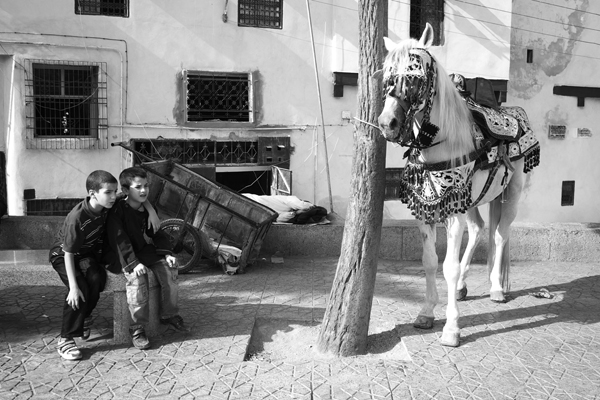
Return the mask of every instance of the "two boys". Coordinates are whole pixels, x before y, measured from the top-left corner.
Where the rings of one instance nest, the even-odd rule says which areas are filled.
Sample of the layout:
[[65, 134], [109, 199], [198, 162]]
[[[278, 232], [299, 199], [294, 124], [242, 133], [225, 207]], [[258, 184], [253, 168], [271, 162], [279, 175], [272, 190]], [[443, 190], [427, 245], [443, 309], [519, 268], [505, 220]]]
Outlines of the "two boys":
[[[86, 180], [87, 197], [68, 214], [50, 252], [50, 261], [69, 291], [63, 307], [63, 319], [60, 337], [57, 344], [57, 351], [65, 360], [80, 360], [82, 355], [75, 342], [74, 337], [90, 338], [91, 314], [96, 306], [106, 282], [105, 264], [112, 261], [111, 269], [123, 270], [127, 279], [127, 296], [133, 322], [131, 329], [133, 343], [137, 348], [146, 349], [150, 346], [142, 326], [148, 321], [148, 286], [145, 261], [155, 273], [162, 288], [163, 298], [161, 322], [170, 325], [180, 331], [187, 331], [177, 310], [177, 272], [175, 259], [170, 255], [168, 247], [169, 241], [159, 233], [155, 235], [152, 225], [157, 229], [158, 220], [153, 209], [146, 200], [148, 189], [145, 171], [136, 167], [138, 178], [125, 171], [120, 175], [123, 193], [127, 196], [124, 200], [117, 199], [117, 181], [110, 173], [100, 170], [92, 172]], [[108, 226], [111, 232], [108, 236], [110, 247], [107, 247], [105, 231]], [[109, 217], [109, 209], [115, 207], [115, 212]], [[151, 237], [156, 241], [157, 246], [153, 245]], [[130, 188], [133, 182], [134, 190]]]

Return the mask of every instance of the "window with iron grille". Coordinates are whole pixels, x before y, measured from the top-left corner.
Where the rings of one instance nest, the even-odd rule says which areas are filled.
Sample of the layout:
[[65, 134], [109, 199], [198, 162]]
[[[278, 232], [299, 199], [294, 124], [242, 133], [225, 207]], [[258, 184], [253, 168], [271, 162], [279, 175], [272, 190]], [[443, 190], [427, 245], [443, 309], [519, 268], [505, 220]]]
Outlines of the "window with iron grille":
[[129, 17], [129, 0], [75, 0], [75, 13], [82, 15], [97, 15], [123, 17]]
[[135, 139], [133, 146], [136, 151], [154, 160], [170, 159], [182, 164], [223, 165], [253, 165], [258, 164], [258, 141], [214, 141], [201, 139], [197, 140], [173, 139], [155, 139], [151, 140], [139, 139]]
[[224, 122], [253, 122], [252, 103], [252, 75], [247, 73], [221, 73], [185, 71], [184, 79], [186, 98], [185, 122], [207, 122], [211, 121]]
[[98, 63], [34, 60], [27, 60], [26, 91], [27, 121], [26, 135], [28, 148], [84, 149], [108, 147], [107, 126], [107, 106], [106, 63]]
[[410, 0], [410, 37], [419, 39], [428, 21], [432, 25], [434, 32], [434, 38], [433, 45], [443, 45], [443, 31], [444, 9], [444, 0]]
[[[289, 168], [290, 158], [290, 137], [258, 137], [257, 140], [240, 141], [236, 140], [230, 141], [218, 141], [203, 139], [132, 139], [132, 148], [142, 155], [154, 160], [160, 160], [169, 159], [184, 165], [204, 165], [225, 166], [276, 165], [283, 168]], [[145, 161], [144, 159], [136, 159], [135, 163]]]
[[238, 26], [256, 27], [278, 29], [282, 29], [282, 12], [283, 0], [239, 0], [238, 7]]

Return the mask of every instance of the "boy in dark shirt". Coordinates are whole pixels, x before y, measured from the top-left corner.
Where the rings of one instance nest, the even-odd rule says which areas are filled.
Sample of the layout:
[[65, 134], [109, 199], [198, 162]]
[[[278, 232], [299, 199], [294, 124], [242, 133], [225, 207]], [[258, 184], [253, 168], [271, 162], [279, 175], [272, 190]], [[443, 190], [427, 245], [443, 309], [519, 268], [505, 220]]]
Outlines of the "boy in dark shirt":
[[119, 177], [121, 189], [126, 196], [125, 200], [118, 203], [110, 212], [107, 224], [108, 239], [111, 251], [116, 254], [116, 261], [120, 266], [127, 280], [126, 287], [127, 298], [132, 320], [130, 331], [133, 345], [139, 349], [147, 349], [151, 346], [145, 332], [145, 327], [149, 321], [148, 288], [147, 269], [152, 269], [161, 287], [160, 322], [169, 326], [180, 332], [188, 332], [179, 313], [178, 305], [177, 260], [171, 254], [171, 245], [169, 239], [162, 231], [154, 232], [147, 228], [148, 212], [141, 206], [147, 199], [149, 192], [149, 186], [146, 173], [142, 168], [134, 167], [123, 170]]
[[96, 306], [106, 282], [106, 271], [100, 261], [103, 247], [102, 240], [108, 209], [112, 207], [116, 201], [117, 181], [114, 176], [105, 171], [98, 170], [91, 173], [86, 180], [86, 189], [89, 196], [76, 206], [67, 216], [55, 242], [50, 251], [49, 259], [53, 267], [69, 290], [63, 309], [61, 336], [57, 345], [57, 352], [66, 360], [81, 360], [82, 355], [73, 338], [78, 337], [88, 338], [90, 334], [91, 314]]

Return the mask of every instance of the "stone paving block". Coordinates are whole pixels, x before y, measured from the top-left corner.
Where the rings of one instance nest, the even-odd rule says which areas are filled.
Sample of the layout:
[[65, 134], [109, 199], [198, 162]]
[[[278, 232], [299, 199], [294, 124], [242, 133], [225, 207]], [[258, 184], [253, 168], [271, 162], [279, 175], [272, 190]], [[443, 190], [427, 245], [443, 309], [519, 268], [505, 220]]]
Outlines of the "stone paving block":
[[[37, 398], [162, 398], [251, 399], [324, 398], [407, 399], [566, 398], [597, 399], [600, 379], [600, 318], [593, 312], [600, 301], [599, 265], [577, 263], [518, 263], [513, 270], [513, 300], [505, 305], [489, 302], [485, 265], [474, 265], [469, 280], [469, 301], [461, 303], [463, 337], [459, 349], [442, 348], [438, 342], [445, 317], [445, 286], [440, 268], [437, 277], [441, 303], [436, 310], [437, 319], [433, 330], [424, 332], [412, 328], [412, 321], [418, 312], [424, 289], [424, 276], [417, 263], [407, 264], [381, 260], [372, 311], [370, 335], [398, 332], [411, 355], [412, 362], [355, 358], [297, 363], [292, 360], [267, 362], [243, 362], [255, 317], [265, 315], [280, 317], [322, 315], [337, 263], [335, 259], [286, 259], [283, 265], [266, 263], [254, 266], [244, 275], [230, 277], [204, 270], [181, 277], [181, 313], [193, 330], [188, 334], [162, 332], [153, 340], [154, 348], [144, 352], [115, 342], [112, 337], [112, 295], [103, 294], [94, 322], [92, 340], [82, 343], [85, 359], [75, 363], [60, 361], [54, 344], [60, 330], [60, 314], [55, 312], [64, 299], [64, 288], [30, 287], [0, 288], [0, 398], [30, 398], [35, 391]], [[544, 286], [557, 295], [554, 299], [536, 299], [528, 293]]]

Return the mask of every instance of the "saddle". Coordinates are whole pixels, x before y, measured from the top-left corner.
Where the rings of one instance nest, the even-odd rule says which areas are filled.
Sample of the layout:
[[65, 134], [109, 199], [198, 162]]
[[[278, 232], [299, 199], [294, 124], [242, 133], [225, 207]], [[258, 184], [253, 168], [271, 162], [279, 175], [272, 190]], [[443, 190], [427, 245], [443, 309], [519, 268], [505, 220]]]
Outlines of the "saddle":
[[519, 121], [509, 112], [507, 112], [505, 107], [500, 107], [497, 102], [491, 82], [485, 78], [479, 77], [468, 79], [459, 74], [451, 74], [450, 77], [459, 92], [465, 99], [468, 107], [475, 121], [482, 132], [485, 138], [493, 138], [502, 141], [518, 141], [522, 135], [523, 131], [519, 125]]

